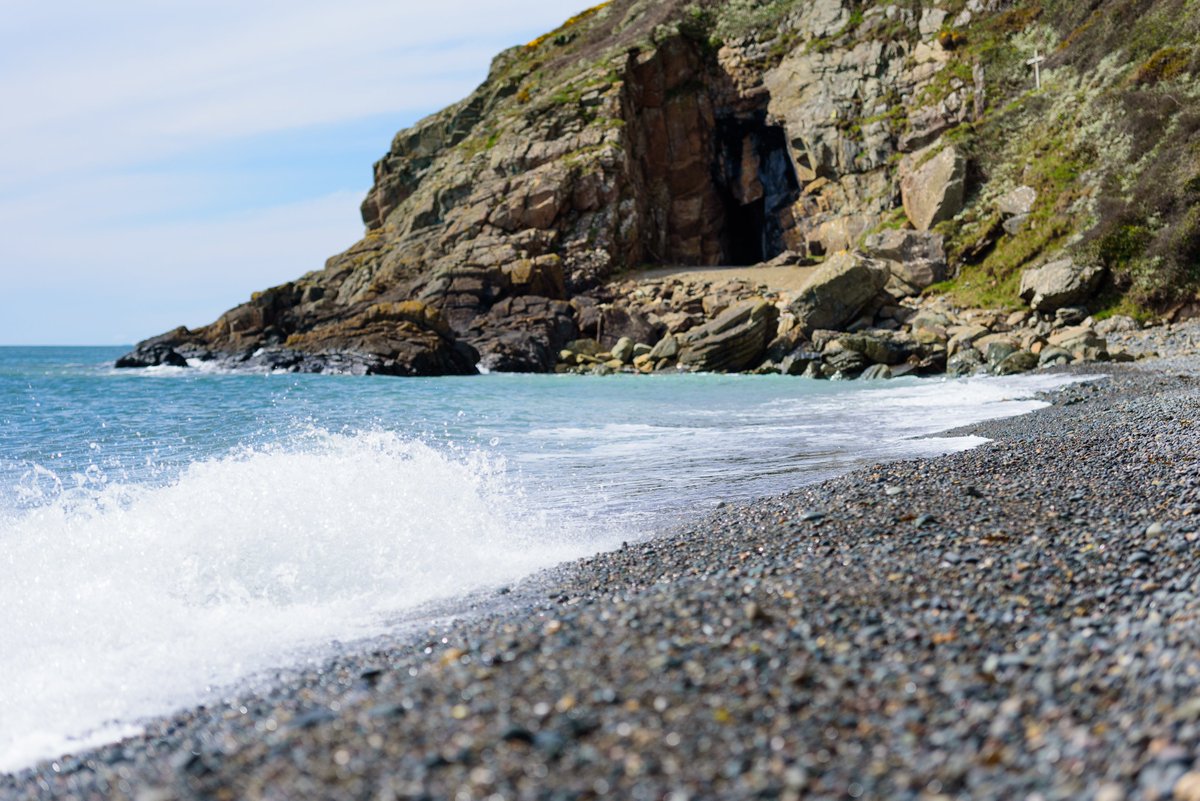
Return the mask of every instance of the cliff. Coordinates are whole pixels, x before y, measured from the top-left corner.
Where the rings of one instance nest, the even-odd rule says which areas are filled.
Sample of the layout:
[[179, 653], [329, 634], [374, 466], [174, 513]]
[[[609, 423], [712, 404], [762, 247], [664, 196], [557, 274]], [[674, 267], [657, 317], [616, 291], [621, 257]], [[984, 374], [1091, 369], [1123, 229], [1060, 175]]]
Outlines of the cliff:
[[[950, 356], [946, 342], [916, 342], [909, 298], [945, 293], [949, 303], [1024, 312], [1031, 326], [1050, 325], [1062, 306], [1095, 315], [1189, 314], [1200, 283], [1200, 21], [1196, 0], [857, 2], [850, 0], [776, 0], [767, 3], [616, 0], [581, 13], [550, 34], [498, 55], [485, 82], [467, 98], [399, 133], [374, 169], [374, 185], [362, 205], [365, 237], [317, 271], [258, 294], [200, 330], [178, 329], [140, 344], [127, 366], [219, 357], [232, 365], [301, 370], [440, 375], [492, 370], [551, 371], [598, 358], [582, 341], [595, 340], [615, 369], [641, 356], [640, 368], [752, 369], [813, 351], [814, 333], [832, 328], [906, 329], [913, 366], [939, 370]], [[625, 280], [649, 266], [748, 266], [763, 262], [813, 273], [795, 293], [748, 285], [719, 286]]]

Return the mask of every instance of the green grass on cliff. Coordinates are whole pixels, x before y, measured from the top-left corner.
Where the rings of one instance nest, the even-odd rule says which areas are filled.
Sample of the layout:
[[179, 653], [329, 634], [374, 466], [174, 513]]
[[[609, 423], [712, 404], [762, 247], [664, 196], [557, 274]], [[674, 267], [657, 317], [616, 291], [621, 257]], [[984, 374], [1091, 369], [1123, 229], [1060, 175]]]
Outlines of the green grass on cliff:
[[[1098, 307], [1141, 316], [1192, 299], [1200, 290], [1200, 64], [1200, 3], [1195, 0], [1104, 0], [1091, 4], [1045, 0], [1024, 3], [967, 29], [943, 76], [928, 89], [928, 102], [949, 91], [954, 77], [965, 83], [968, 67], [983, 66], [988, 100], [984, 116], [948, 135], [972, 160], [967, 212], [939, 229], [947, 236], [949, 255], [960, 271], [957, 279], [932, 289], [971, 305], [1017, 306], [1020, 271], [1060, 254], [1103, 264], [1112, 276]], [[1003, 232], [991, 202], [1002, 189], [1024, 184], [1036, 188], [1039, 198], [1025, 227], [1016, 235]], [[1035, 91], [1024, 61], [1035, 47], [1048, 54], [1043, 90]]]

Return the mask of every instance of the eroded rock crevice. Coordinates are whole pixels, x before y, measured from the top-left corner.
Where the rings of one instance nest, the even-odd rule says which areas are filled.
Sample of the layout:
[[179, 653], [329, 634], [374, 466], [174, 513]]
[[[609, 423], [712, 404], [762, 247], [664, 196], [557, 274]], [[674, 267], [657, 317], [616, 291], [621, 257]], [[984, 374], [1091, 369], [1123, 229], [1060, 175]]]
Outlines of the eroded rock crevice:
[[785, 234], [793, 225], [791, 208], [798, 196], [799, 186], [793, 164], [787, 149], [786, 133], [781, 126], [768, 124], [766, 113], [762, 111], [749, 116], [728, 116], [717, 119], [716, 139], [718, 148], [714, 179], [724, 203], [725, 217], [722, 229], [722, 263], [728, 265], [750, 265], [772, 259], [787, 249]]

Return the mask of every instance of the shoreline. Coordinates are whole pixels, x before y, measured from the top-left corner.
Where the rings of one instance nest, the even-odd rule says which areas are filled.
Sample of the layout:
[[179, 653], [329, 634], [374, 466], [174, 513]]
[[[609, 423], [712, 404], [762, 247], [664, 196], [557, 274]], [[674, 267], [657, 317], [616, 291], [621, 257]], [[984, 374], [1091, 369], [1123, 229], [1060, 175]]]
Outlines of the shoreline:
[[1187, 416], [1198, 398], [1196, 362], [1168, 359], [1143, 366], [1105, 366], [1108, 380], [1060, 388], [1038, 412], [946, 432], [986, 435], [992, 442], [958, 454], [879, 465], [748, 504], [734, 503], [678, 529], [523, 580], [501, 600], [430, 629], [357, 644], [325, 664], [283, 669], [276, 685], [150, 723], [144, 736], [0, 779], [2, 797], [253, 798], [338, 797], [562, 797], [880, 797], [1042, 797], [1169, 798], [1184, 776], [1200, 769], [1200, 675], [1200, 633], [1186, 623], [1200, 617], [1197, 526], [1200, 492], [1180, 467], [1200, 456], [1200, 439]]

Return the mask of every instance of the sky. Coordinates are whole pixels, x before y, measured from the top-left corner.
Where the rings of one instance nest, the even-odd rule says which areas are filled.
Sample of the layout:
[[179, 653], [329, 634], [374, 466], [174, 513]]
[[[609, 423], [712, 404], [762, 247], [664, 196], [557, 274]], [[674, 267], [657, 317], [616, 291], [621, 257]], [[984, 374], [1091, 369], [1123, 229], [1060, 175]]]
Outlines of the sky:
[[364, 231], [357, 207], [371, 184], [372, 164], [386, 152], [396, 131], [465, 96], [485, 78], [493, 55], [560, 25], [590, 0], [438, 0], [432, 3], [401, 0], [115, 0], [99, 4], [93, 0], [4, 0], [0, 17], [0, 345], [57, 344], [129, 344], [179, 325], [202, 326], [259, 290], [321, 268], [326, 258], [351, 245]]

